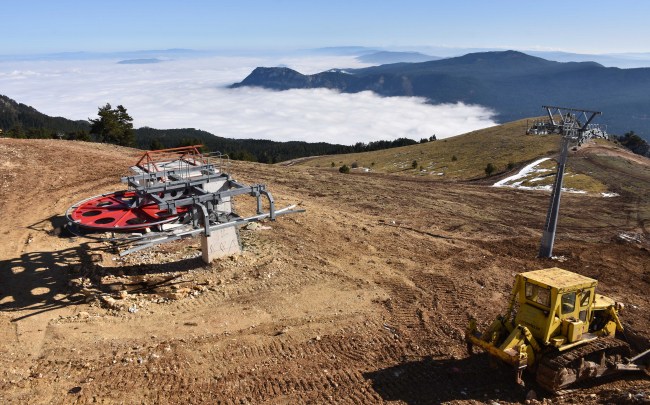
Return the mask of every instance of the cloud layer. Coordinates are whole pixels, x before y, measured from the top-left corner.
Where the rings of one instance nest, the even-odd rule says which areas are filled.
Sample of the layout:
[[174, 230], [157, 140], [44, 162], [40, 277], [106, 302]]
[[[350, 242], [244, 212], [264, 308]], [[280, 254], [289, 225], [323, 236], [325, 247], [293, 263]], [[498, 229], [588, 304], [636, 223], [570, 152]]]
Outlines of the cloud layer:
[[322, 71], [334, 67], [352, 68], [362, 66], [352, 58], [329, 57], [290, 59], [273, 59], [230, 57], [175, 60], [143, 65], [123, 65], [111, 60], [79, 61], [0, 62], [0, 93], [49, 115], [77, 119], [95, 118], [98, 107], [107, 103], [124, 105], [133, 118], [135, 127], [148, 126], [155, 128], [198, 128], [222, 137], [270, 139], [280, 141], [293, 140], [349, 144], [404, 137], [418, 139], [436, 134], [439, 139], [494, 125], [493, 112], [483, 107], [460, 104], [428, 105], [422, 97], [380, 97], [370, 92], [344, 94], [324, 89], [294, 90], [279, 92], [256, 88], [227, 89], [228, 84], [242, 80], [254, 67], [285, 65], [306, 74]]

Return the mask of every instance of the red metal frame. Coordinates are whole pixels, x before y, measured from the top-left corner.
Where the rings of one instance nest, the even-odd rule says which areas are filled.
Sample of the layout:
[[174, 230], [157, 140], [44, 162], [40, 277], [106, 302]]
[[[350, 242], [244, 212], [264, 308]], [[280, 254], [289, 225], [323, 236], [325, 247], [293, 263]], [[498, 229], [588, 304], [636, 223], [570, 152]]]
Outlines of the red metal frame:
[[135, 165], [145, 172], [152, 173], [151, 168], [154, 168], [153, 172], [161, 171], [157, 165], [157, 164], [175, 160], [182, 160], [192, 165], [199, 165], [207, 163], [199, 149], [204, 145], [194, 145], [192, 146], [180, 147], [157, 150], [149, 151], [145, 152]]

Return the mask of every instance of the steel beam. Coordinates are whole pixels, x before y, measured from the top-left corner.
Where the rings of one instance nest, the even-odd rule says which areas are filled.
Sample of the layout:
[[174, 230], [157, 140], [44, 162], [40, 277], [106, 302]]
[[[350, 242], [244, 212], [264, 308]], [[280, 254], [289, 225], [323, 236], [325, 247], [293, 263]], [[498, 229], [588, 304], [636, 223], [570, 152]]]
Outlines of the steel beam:
[[598, 115], [603, 114], [599, 112], [591, 112], [591, 116], [587, 119], [584, 125], [579, 129], [580, 133], [584, 132], [593, 119]]
[[[131, 248], [119, 252], [120, 257], [160, 244], [198, 235], [206, 230], [198, 228], [176, 233], [170, 231], [169, 233], [156, 236], [152, 239], [135, 242]], [[229, 222], [212, 225], [209, 228], [210, 232], [232, 226], [237, 226], [271, 217], [271, 213], [269, 212], [246, 218], [239, 218]], [[294, 209], [296, 205], [292, 205], [279, 210], [274, 211], [274, 217], [290, 214], [306, 212], [304, 209]]]
[[580, 112], [589, 113], [594, 113], [598, 115], [602, 114], [602, 112], [589, 110], [573, 108], [554, 106], [545, 106], [547, 105], [541, 107], [544, 108], [550, 111], [552, 109], [559, 111], [562, 110], [575, 112], [582, 113]]
[[[178, 207], [192, 205], [199, 203], [212, 202], [217, 203], [221, 201], [225, 198], [240, 195], [249, 194], [256, 197], [256, 193], [262, 193], [266, 192], [264, 185], [255, 185], [253, 186], [249, 186], [212, 193], [207, 193], [200, 195], [193, 195], [188, 197], [180, 198], [173, 200], [162, 200], [162, 202], [158, 203], [158, 207], [162, 210], [167, 210], [171, 212]], [[156, 202], [160, 200], [159, 198]]]

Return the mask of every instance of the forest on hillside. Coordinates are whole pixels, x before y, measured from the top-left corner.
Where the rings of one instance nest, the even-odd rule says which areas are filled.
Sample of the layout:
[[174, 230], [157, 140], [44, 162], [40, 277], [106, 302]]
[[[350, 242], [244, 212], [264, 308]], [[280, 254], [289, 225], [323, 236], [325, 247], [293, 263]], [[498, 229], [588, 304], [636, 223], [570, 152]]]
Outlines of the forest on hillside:
[[[220, 137], [208, 132], [192, 128], [175, 129], [133, 128], [132, 119], [123, 106], [112, 107], [109, 103], [99, 108], [98, 117], [94, 119], [74, 121], [61, 117], [50, 117], [25, 104], [19, 103], [5, 96], [0, 95], [0, 136], [30, 139], [60, 139], [110, 143], [119, 145], [136, 147], [142, 149], [159, 149], [204, 144], [204, 150], [226, 154], [232, 159], [268, 163], [273, 163], [310, 156], [349, 153], [371, 151], [415, 144], [418, 142], [407, 138], [402, 138], [349, 145], [330, 144], [325, 142], [313, 143], [294, 141], [283, 142], [259, 139], [237, 139]], [[419, 142], [425, 142], [436, 139], [434, 135]]]

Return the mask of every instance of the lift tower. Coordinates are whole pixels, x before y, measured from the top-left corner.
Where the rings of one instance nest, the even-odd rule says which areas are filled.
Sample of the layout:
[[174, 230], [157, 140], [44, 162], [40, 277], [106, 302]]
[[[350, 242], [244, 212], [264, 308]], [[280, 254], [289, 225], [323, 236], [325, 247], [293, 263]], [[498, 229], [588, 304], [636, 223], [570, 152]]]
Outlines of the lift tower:
[[603, 114], [599, 112], [580, 109], [550, 106], [542, 106], [547, 110], [549, 121], [546, 125], [549, 133], [558, 133], [563, 137], [557, 164], [557, 171], [543, 232], [539, 253], [539, 257], [551, 258], [558, 219], [563, 180], [569, 147], [572, 142], [580, 145], [587, 140], [596, 137], [600, 137], [604, 132], [590, 123], [598, 115]]

